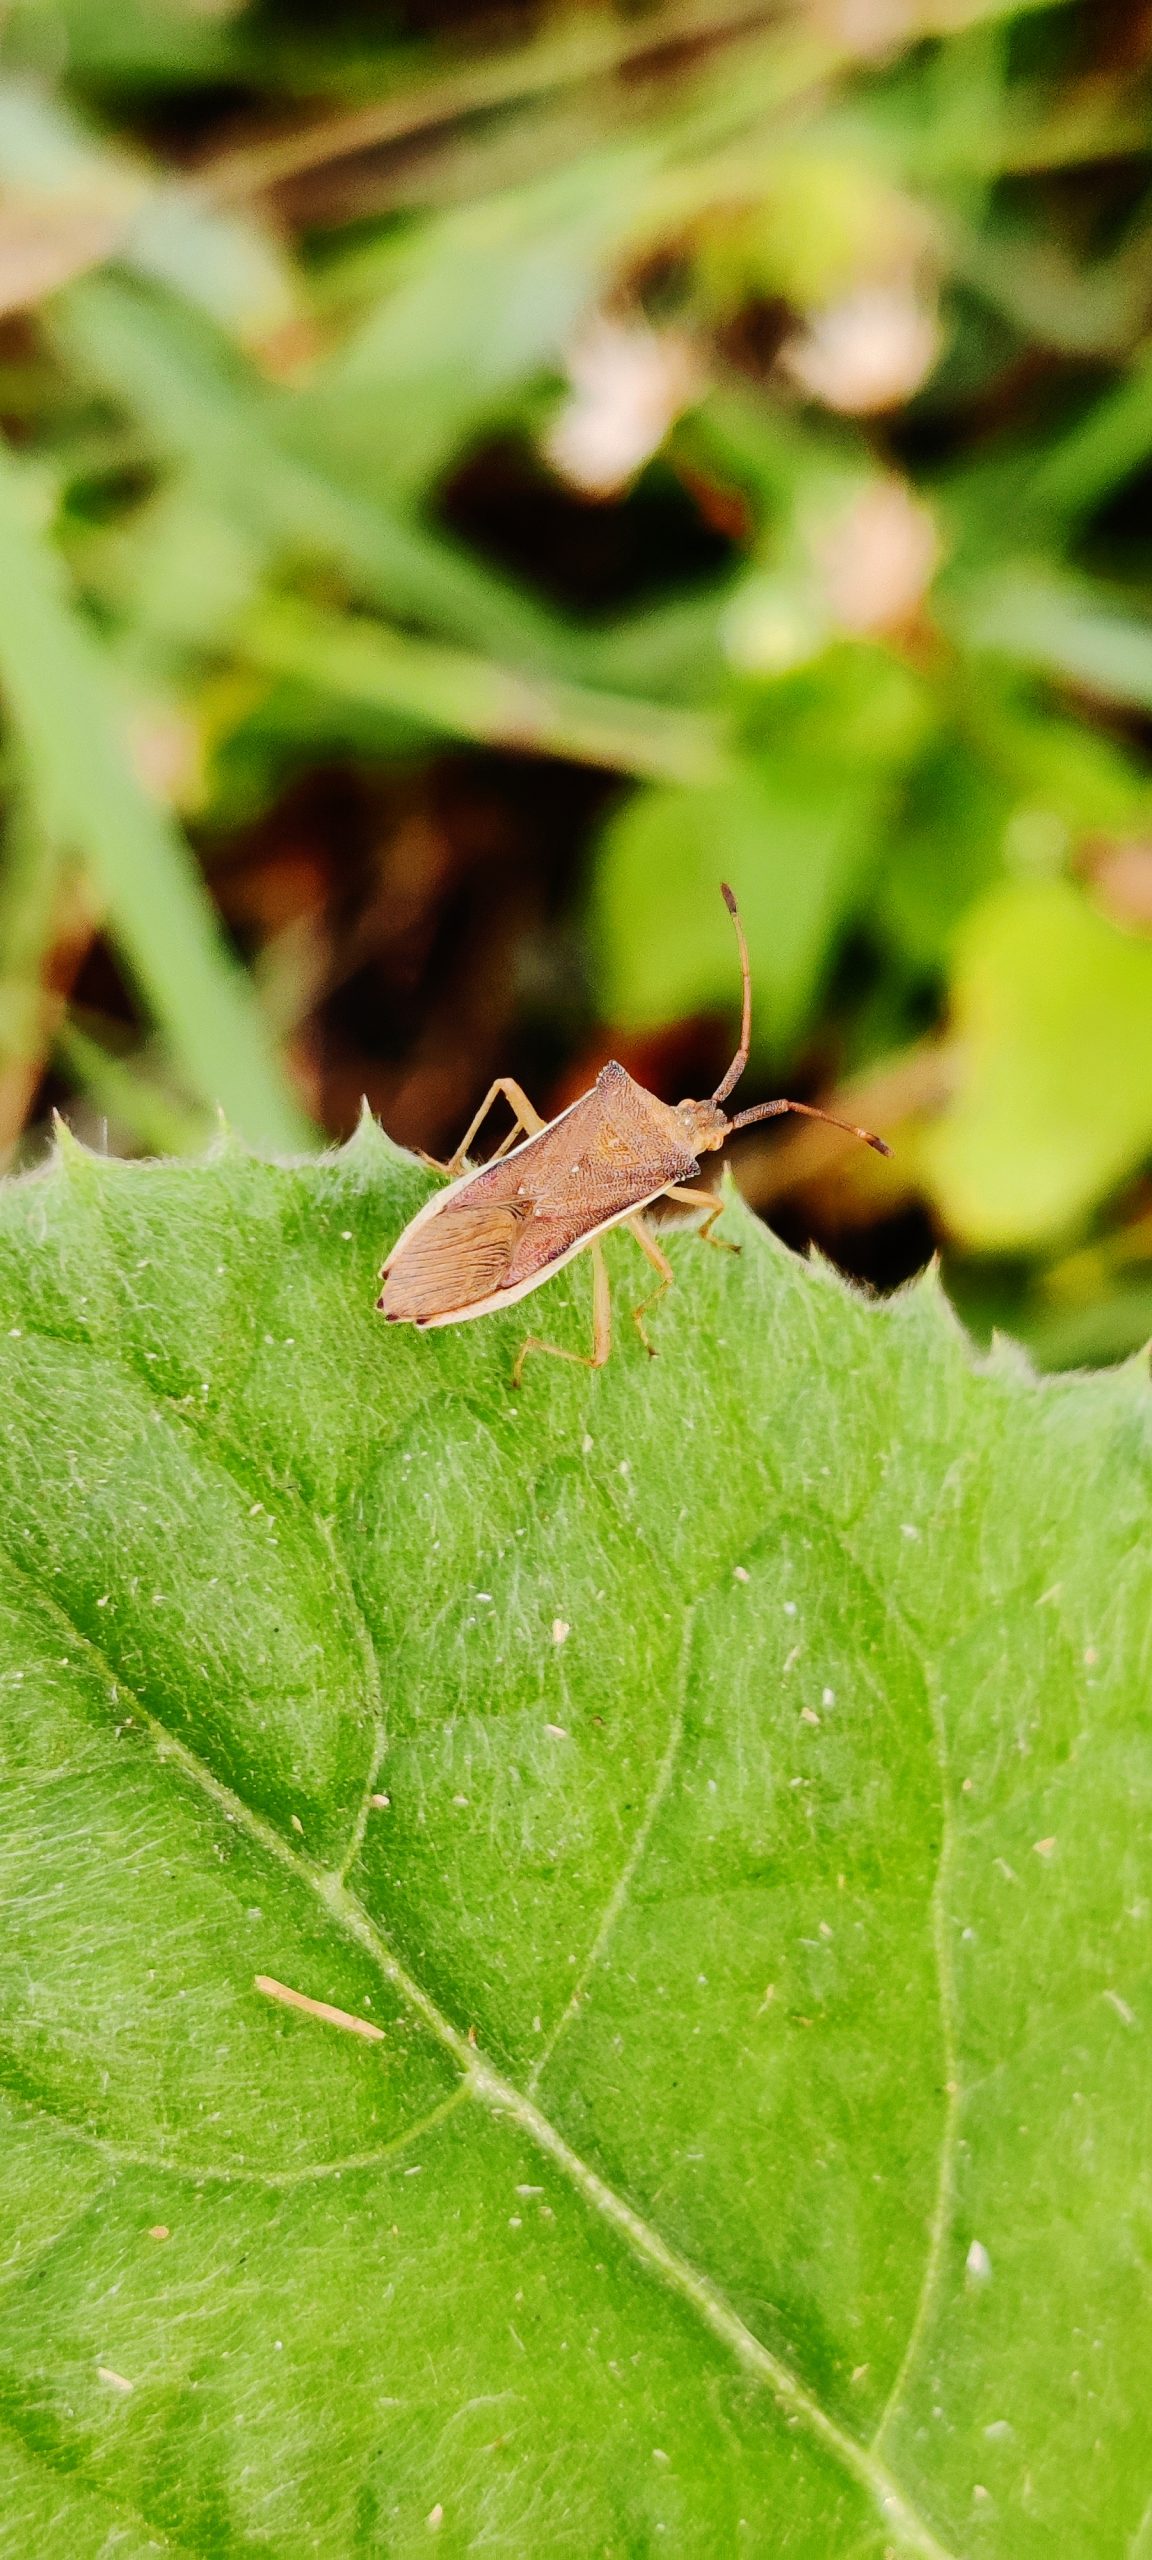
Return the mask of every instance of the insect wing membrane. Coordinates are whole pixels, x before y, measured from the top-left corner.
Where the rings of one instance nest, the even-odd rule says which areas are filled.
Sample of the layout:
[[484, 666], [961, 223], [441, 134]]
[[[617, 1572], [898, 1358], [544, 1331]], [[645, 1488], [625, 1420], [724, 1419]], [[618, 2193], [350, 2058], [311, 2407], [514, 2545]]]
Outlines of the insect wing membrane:
[[451, 1201], [398, 1248], [390, 1263], [379, 1304], [385, 1316], [417, 1322], [465, 1308], [508, 1284], [509, 1266], [527, 1211], [520, 1202], [474, 1201], [470, 1185], [467, 1195]]

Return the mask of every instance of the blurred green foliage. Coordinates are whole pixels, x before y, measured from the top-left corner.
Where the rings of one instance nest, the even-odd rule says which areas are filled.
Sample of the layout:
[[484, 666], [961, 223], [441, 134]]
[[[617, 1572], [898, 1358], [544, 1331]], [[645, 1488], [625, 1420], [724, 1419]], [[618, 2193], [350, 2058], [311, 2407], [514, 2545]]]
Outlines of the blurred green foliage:
[[[749, 1193], [825, 1238], [906, 1237], [855, 1266], [890, 1278], [940, 1240], [954, 1294], [977, 1327], [1005, 1321], [1052, 1361], [1120, 1356], [1152, 1329], [1152, 541], [1152, 199], [1148, 163], [1152, 41], [1138, 12], [1000, 0], [792, 0], [526, 12], [494, 29], [468, 13], [193, 0], [26, 0], [6, 14], [0, 58], [0, 672], [5, 840], [0, 885], [0, 1148], [34, 1152], [50, 1101], [105, 1119], [124, 1148], [197, 1144], [218, 1106], [255, 1143], [289, 1149], [340, 1118], [308, 1065], [315, 976], [302, 949], [251, 933], [241, 966], [219, 884], [253, 826], [274, 830], [301, 775], [341, 769], [409, 778], [464, 746], [497, 779], [528, 759], [612, 777], [588, 798], [576, 870], [556, 892], [579, 929], [582, 1058], [733, 1007], [734, 957], [716, 882], [730, 876], [745, 909], [758, 998], [752, 1090], [849, 1091], [896, 1145], [896, 1167], [830, 1167], [807, 1132], [746, 1162]], [[638, 575], [580, 584], [608, 526], [628, 548], [645, 511], [671, 531]], [[465, 502], [496, 456], [513, 477], [511, 544]], [[532, 527], [563, 511], [562, 559]]]

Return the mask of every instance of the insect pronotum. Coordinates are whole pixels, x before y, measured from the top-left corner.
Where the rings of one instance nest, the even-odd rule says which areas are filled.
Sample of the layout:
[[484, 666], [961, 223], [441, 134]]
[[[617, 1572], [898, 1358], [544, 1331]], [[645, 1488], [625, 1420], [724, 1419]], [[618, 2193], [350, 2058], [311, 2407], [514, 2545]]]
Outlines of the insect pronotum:
[[[643, 1319], [674, 1280], [671, 1265], [643, 1219], [642, 1211], [662, 1198], [705, 1210], [700, 1239], [724, 1243], [710, 1234], [722, 1207], [709, 1191], [691, 1188], [702, 1155], [720, 1149], [734, 1130], [793, 1111], [842, 1129], [887, 1156], [885, 1141], [810, 1105], [786, 1099], [768, 1101], [729, 1118], [721, 1107], [743, 1075], [750, 1044], [751, 986], [747, 947], [733, 891], [721, 884], [739, 942], [743, 991], [740, 1046], [711, 1099], [666, 1105], [638, 1084], [616, 1061], [604, 1066], [593, 1088], [547, 1124], [512, 1077], [496, 1078], [448, 1167], [449, 1184], [430, 1199], [404, 1229], [385, 1262], [379, 1307], [388, 1320], [428, 1329], [458, 1324], [517, 1304], [587, 1248], [593, 1259], [593, 1350], [583, 1355], [528, 1335], [518, 1354], [511, 1383], [518, 1387], [527, 1355], [538, 1352], [598, 1370], [611, 1349], [611, 1305], [601, 1239], [611, 1227], [626, 1227], [659, 1275], [658, 1287], [632, 1314], [646, 1348], [651, 1351]], [[486, 1165], [469, 1167], [466, 1154], [495, 1099], [502, 1094], [514, 1112], [513, 1128]]]

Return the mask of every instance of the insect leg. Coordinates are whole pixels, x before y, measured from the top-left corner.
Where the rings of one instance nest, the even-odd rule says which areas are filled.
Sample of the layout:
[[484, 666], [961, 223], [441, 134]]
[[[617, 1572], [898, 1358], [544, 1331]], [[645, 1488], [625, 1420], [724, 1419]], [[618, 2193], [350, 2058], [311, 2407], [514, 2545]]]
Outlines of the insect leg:
[[609, 1357], [612, 1339], [610, 1294], [607, 1268], [600, 1241], [596, 1238], [589, 1247], [593, 1269], [593, 1350], [591, 1355], [582, 1355], [531, 1335], [526, 1339], [517, 1357], [511, 1382], [514, 1388], [520, 1387], [525, 1360], [530, 1353], [535, 1352], [594, 1370], [601, 1368]]
[[671, 1265], [639, 1215], [623, 1222], [652, 1265], [661, 1274], [658, 1287], [648, 1298], [632, 1311], [641, 1341], [650, 1356], [655, 1356], [655, 1346], [649, 1341], [643, 1319], [674, 1283], [674, 1274]]
[[497, 1097], [504, 1096], [515, 1114], [513, 1130], [496, 1151], [497, 1158], [505, 1153], [519, 1134], [536, 1135], [548, 1125], [536, 1111], [515, 1079], [508, 1077], [499, 1077], [494, 1080], [446, 1170], [454, 1176], [461, 1171], [473, 1140]]
[[672, 1185], [663, 1196], [681, 1204], [705, 1207], [708, 1213], [700, 1226], [694, 1231], [698, 1240], [710, 1243], [717, 1248], [736, 1253], [741, 1251], [741, 1246], [725, 1237], [715, 1236], [712, 1231], [726, 1204], [709, 1191]]

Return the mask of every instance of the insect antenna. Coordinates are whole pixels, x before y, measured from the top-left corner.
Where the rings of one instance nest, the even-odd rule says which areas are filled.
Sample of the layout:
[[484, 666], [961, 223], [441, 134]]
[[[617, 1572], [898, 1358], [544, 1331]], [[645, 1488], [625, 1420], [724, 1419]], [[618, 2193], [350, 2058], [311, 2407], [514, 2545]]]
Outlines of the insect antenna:
[[739, 1046], [727, 1073], [711, 1099], [715, 1105], [722, 1104], [738, 1083], [745, 1069], [749, 1052], [751, 1024], [751, 976], [747, 944], [735, 896], [729, 884], [721, 882], [721, 893], [733, 919], [739, 946], [742, 975], [742, 1018]]
[[759, 1121], [790, 1112], [813, 1118], [859, 1139], [882, 1156], [891, 1157], [892, 1149], [882, 1138], [857, 1125], [848, 1123], [814, 1106], [788, 1099], [775, 1099], [749, 1109], [735, 1116], [728, 1124], [728, 1134]]
[[[727, 882], [721, 882], [721, 892], [733, 920], [739, 947], [742, 977], [742, 1018], [739, 1045], [727, 1073], [711, 1098], [714, 1105], [722, 1105], [738, 1083], [746, 1066], [750, 1045], [751, 1019], [751, 974], [747, 943], [735, 895]], [[742, 1112], [728, 1123], [728, 1133], [767, 1118], [793, 1112], [815, 1119], [856, 1137], [883, 1156], [889, 1157], [893, 1151], [881, 1138], [861, 1127], [847, 1123], [815, 1106], [786, 1099], [777, 1099]]]

